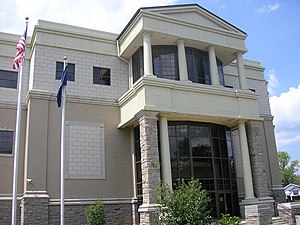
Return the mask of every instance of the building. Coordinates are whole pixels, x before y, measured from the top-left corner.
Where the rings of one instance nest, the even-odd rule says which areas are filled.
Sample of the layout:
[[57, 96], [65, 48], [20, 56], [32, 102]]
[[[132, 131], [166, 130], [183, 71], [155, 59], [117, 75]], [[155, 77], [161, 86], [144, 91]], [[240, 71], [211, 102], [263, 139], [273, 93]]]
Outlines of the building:
[[300, 198], [300, 186], [299, 184], [295, 184], [292, 183], [288, 184], [288, 185], [284, 187], [284, 190], [287, 201], [292, 201], [299, 200]]
[[[151, 214], [155, 208], [155, 187], [161, 180], [170, 185], [180, 178], [188, 179], [199, 178], [212, 199], [211, 207], [216, 218], [222, 213], [245, 216], [258, 215], [262, 225], [269, 223], [272, 216], [274, 203], [285, 201], [280, 177], [273, 127], [267, 92], [267, 83], [263, 75], [264, 69], [259, 62], [244, 60], [246, 33], [196, 4], [140, 8], [120, 34], [115, 34], [40, 20], [28, 41], [23, 83], [21, 132], [18, 199], [20, 203], [19, 213], [22, 224], [59, 224], [60, 196], [60, 137], [61, 111], [57, 107], [55, 100], [63, 65], [63, 57], [67, 56], [69, 61], [66, 112], [65, 210], [67, 224], [83, 224], [85, 220], [85, 208], [98, 198], [102, 198], [105, 205], [108, 224], [153, 224]], [[19, 35], [0, 33], [0, 93], [2, 97], [0, 101], [0, 174], [1, 178], [0, 193], [0, 224], [8, 224], [10, 219], [12, 185], [13, 139], [15, 126], [17, 93], [16, 83], [17, 75], [11, 68]]]

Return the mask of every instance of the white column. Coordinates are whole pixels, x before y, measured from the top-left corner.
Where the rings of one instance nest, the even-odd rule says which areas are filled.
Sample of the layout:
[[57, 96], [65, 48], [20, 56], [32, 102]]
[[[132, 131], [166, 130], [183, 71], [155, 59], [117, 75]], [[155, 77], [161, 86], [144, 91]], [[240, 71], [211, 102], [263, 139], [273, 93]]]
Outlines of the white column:
[[240, 143], [241, 153], [242, 162], [243, 166], [243, 174], [245, 193], [245, 200], [255, 199], [254, 194], [253, 186], [253, 182], [251, 170], [251, 166], [250, 162], [249, 151], [248, 147], [247, 138], [245, 126], [245, 122], [239, 122], [239, 127], [238, 127]]
[[185, 48], [184, 41], [182, 40], [178, 40], [177, 42], [178, 52], [178, 56], [179, 74], [179, 80], [182, 81], [188, 81], [187, 65], [186, 60]]
[[218, 75], [217, 63], [216, 59], [215, 48], [214, 46], [210, 46], [208, 47], [209, 53], [209, 62], [210, 68], [211, 84], [214, 86], [218, 86], [220, 85]]
[[244, 65], [243, 61], [242, 54], [241, 52], [237, 52], [236, 55], [237, 65], [239, 81], [240, 85], [240, 89], [247, 89], [247, 87], [246, 78], [244, 70]]
[[171, 189], [172, 187], [172, 179], [171, 166], [170, 153], [169, 140], [168, 127], [167, 118], [163, 116], [161, 116], [159, 121], [160, 135], [160, 139], [161, 159], [162, 179], [165, 184], [167, 184]]
[[143, 36], [143, 47], [144, 65], [144, 75], [148, 75], [153, 76], [153, 71], [152, 56], [151, 39], [151, 34], [149, 33], [144, 33]]

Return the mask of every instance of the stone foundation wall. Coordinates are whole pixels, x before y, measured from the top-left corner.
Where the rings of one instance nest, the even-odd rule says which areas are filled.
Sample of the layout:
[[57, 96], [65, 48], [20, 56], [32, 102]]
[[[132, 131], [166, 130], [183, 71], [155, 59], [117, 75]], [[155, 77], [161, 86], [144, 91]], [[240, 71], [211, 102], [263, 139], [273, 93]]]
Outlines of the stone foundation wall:
[[[104, 208], [106, 221], [106, 225], [126, 225], [124, 224], [133, 225], [132, 216], [132, 204], [104, 204]], [[85, 204], [83, 205], [79, 205], [65, 205], [65, 225], [82, 225], [87, 223], [87, 210], [89, 206]], [[49, 205], [49, 225], [60, 225], [60, 205]]]
[[48, 225], [48, 214], [49, 196], [47, 195], [39, 195], [32, 194], [28, 195], [24, 195], [22, 198], [21, 203], [21, 225]]
[[[12, 206], [12, 199], [7, 199], [9, 200], [0, 200], [0, 224], [2, 225], [11, 224]], [[20, 201], [18, 201], [17, 204], [17, 219], [16, 224], [20, 224], [21, 218], [21, 210], [19, 206], [20, 206]]]

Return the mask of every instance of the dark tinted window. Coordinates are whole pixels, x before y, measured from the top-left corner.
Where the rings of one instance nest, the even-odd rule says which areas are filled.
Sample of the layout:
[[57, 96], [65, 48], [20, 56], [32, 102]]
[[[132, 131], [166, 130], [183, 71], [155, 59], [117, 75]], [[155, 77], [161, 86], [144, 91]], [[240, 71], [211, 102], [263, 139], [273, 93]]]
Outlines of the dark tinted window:
[[9, 88], [17, 89], [17, 85], [18, 73], [13, 71], [0, 70], [0, 87]]
[[[67, 80], [70, 81], [75, 81], [75, 64], [69, 63], [68, 62], [67, 73], [68, 71], [67, 76]], [[63, 72], [64, 63], [62, 62], [56, 62], [56, 79], [59, 80], [61, 79], [61, 76]]]
[[8, 131], [0, 130], [0, 154], [12, 154], [13, 140], [13, 131]]
[[110, 85], [110, 79], [111, 73], [109, 68], [93, 67], [93, 84], [108, 85]]

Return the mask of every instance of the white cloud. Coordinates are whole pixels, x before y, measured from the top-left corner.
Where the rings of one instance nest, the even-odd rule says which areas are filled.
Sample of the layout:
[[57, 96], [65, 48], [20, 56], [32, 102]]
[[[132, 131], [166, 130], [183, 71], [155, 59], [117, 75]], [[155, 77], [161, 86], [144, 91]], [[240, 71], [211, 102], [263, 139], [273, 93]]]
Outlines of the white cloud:
[[[110, 32], [119, 33], [129, 21], [136, 11], [141, 7], [175, 4], [179, 0], [149, 0], [145, 1], [135, 0], [91, 0], [79, 1], [63, 0], [65, 1], [57, 0], [38, 0], [40, 1], [32, 0], [27, 0], [25, 5], [22, 0], [16, 0], [16, 5], [14, 14], [15, 18], [7, 18], [7, 20], [14, 20], [23, 25], [22, 22], [27, 15], [30, 19], [29, 30], [30, 35], [33, 29], [33, 28], [37, 23], [38, 19], [46, 20], [89, 28]], [[22, 32], [16, 30], [13, 32]], [[1, 30], [5, 30], [3, 26]], [[6, 28], [10, 30], [12, 29]]]
[[262, 5], [261, 7], [254, 10], [256, 13], [263, 14], [268, 14], [277, 10], [281, 7], [281, 4], [278, 3], [274, 4]]
[[268, 73], [269, 78], [268, 83], [268, 93], [269, 91], [270, 95], [274, 95], [275, 93], [276, 88], [280, 85], [278, 84], [280, 84], [278, 79], [276, 75], [275, 69], [270, 69]]
[[285, 147], [293, 145], [300, 145], [300, 85], [297, 87], [291, 87], [288, 92], [283, 93], [279, 96], [274, 96], [270, 97], [270, 105], [272, 113], [274, 116], [274, 120], [276, 137], [278, 148], [278, 150], [284, 149]]

